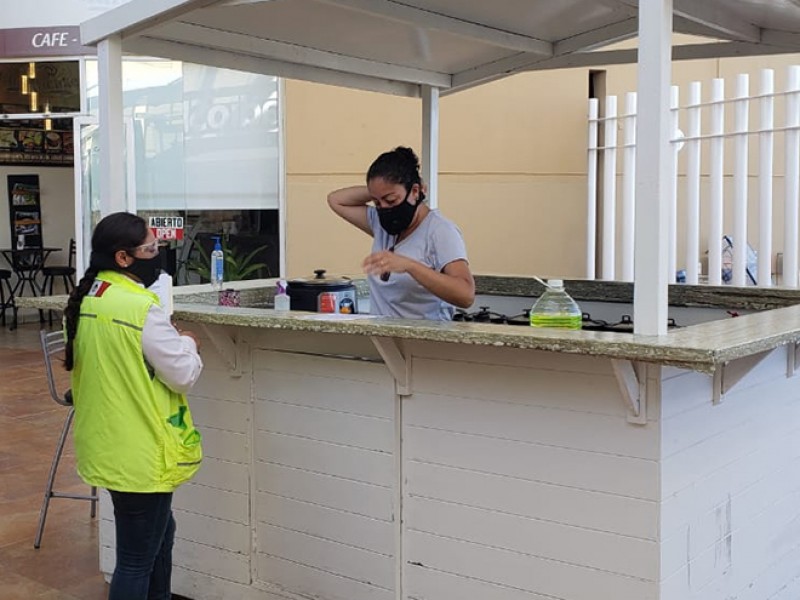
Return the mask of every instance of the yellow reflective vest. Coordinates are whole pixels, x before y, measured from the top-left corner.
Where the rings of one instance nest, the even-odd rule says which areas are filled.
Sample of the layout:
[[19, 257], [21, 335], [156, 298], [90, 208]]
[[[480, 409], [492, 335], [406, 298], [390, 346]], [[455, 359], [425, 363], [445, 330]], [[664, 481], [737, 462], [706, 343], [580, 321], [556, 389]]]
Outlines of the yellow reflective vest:
[[78, 473], [88, 484], [117, 491], [145, 493], [170, 492], [195, 475], [202, 461], [201, 435], [194, 427], [185, 396], [174, 392], [158, 379], [143, 355], [141, 335], [150, 306], [160, 303], [157, 296], [139, 286], [126, 276], [112, 271], [103, 271], [98, 276], [90, 292], [82, 301], [79, 325], [74, 343], [75, 361], [72, 373], [72, 387], [75, 410], [74, 437]]

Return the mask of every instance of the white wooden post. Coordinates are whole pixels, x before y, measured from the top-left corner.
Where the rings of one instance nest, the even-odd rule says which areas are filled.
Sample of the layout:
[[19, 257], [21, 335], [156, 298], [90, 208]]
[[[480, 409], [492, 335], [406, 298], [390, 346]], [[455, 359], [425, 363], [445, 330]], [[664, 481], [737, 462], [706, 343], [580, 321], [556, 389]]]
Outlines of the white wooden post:
[[[672, 142], [671, 146], [672, 152], [670, 156], [671, 185], [669, 197], [668, 256], [668, 282], [673, 284], [676, 280], [677, 260], [677, 223], [678, 171], [677, 167], [679, 146], [677, 142]], [[670, 139], [674, 141], [679, 130], [679, 106], [680, 90], [678, 86], [670, 86]]]
[[598, 135], [599, 100], [592, 97], [589, 101], [589, 120], [587, 166], [587, 206], [586, 241], [586, 279], [593, 280], [596, 276], [596, 239], [597, 217], [597, 189]]
[[286, 163], [286, 113], [285, 109], [286, 103], [286, 86], [284, 78], [278, 78], [278, 118], [280, 135], [278, 135], [279, 191], [278, 197], [279, 207], [278, 219], [279, 235], [279, 276], [283, 278], [287, 277], [287, 255], [288, 251], [287, 236], [287, 186]]
[[798, 287], [798, 197], [800, 193], [800, 130], [796, 129], [800, 126], [800, 66], [790, 66], [788, 72], [788, 78], [786, 104], [785, 163], [785, 192], [783, 282], [784, 286]]
[[773, 189], [774, 117], [774, 70], [764, 68], [761, 72], [760, 91], [760, 126], [761, 132], [759, 138], [759, 223], [758, 276], [757, 281], [759, 286], [768, 287], [772, 285], [771, 269], [772, 265], [772, 249]]
[[628, 92], [626, 96], [626, 113], [624, 129], [623, 170], [622, 217], [622, 281], [634, 281], [634, 242], [635, 230], [634, 226], [635, 210], [636, 134], [636, 121], [637, 97], [635, 92]]
[[602, 226], [603, 228], [601, 278], [607, 280], [615, 280], [615, 268], [616, 258], [615, 254], [616, 240], [616, 176], [617, 154], [617, 96], [606, 96], [606, 102], [604, 136], [604, 147], [603, 202]]
[[116, 35], [103, 40], [98, 45], [99, 97], [99, 130], [100, 144], [99, 171], [100, 211], [102, 216], [127, 209], [125, 176], [123, 107], [122, 90], [122, 49], [120, 36]]
[[724, 158], [724, 79], [719, 78], [712, 81], [712, 103], [710, 113], [710, 163], [710, 210], [708, 244], [708, 282], [712, 285], [720, 285], [722, 268], [721, 251], [723, 228]]
[[700, 221], [700, 185], [701, 163], [701, 142], [699, 138], [702, 130], [701, 119], [702, 85], [698, 80], [690, 84], [687, 114], [687, 135], [688, 139], [686, 143], [687, 165], [687, 214], [685, 251], [687, 277], [685, 281], [689, 284], [697, 284], [699, 279], [698, 264], [700, 257], [699, 243], [700, 237], [699, 225]]
[[421, 85], [422, 103], [423, 145], [421, 163], [423, 179], [426, 183], [428, 192], [426, 195], [430, 208], [435, 210], [438, 206], [439, 142], [439, 89], [431, 86]]
[[735, 110], [735, 138], [734, 197], [735, 201], [733, 227], [733, 285], [742, 286], [746, 285], [746, 274], [748, 241], [747, 237], [748, 177], [748, 155], [749, 99], [749, 74], [739, 74], [737, 80]]
[[634, 308], [635, 333], [647, 335], [665, 335], [667, 331], [668, 286], [667, 277], [669, 206], [671, 138], [669, 102], [671, 67], [672, 0], [651, 0], [639, 3], [639, 25], [636, 199], [636, 217]]

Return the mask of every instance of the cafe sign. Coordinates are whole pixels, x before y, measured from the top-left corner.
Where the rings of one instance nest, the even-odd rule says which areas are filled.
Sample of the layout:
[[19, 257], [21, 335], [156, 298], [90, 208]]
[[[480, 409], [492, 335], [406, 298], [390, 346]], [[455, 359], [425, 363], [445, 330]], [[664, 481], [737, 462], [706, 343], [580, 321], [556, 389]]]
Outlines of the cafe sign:
[[182, 240], [184, 236], [184, 221], [183, 217], [175, 216], [151, 216], [149, 219], [149, 226], [156, 238], [162, 241], [169, 241]]
[[80, 41], [80, 28], [76, 26], [63, 26], [61, 27], [51, 27], [0, 29], [0, 57], [9, 58], [31, 58], [45, 56], [72, 56], [92, 54], [96, 53], [95, 48], [83, 46]]

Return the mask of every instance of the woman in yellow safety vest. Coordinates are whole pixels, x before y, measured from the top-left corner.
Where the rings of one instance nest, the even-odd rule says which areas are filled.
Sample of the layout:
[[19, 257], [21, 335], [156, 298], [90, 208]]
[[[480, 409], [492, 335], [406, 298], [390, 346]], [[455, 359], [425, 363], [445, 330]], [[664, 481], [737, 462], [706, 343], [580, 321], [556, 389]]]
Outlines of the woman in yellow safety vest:
[[114, 508], [116, 535], [116, 564], [108, 600], [158, 600], [170, 598], [172, 551], [175, 528], [171, 507], [173, 490], [196, 474], [202, 460], [201, 435], [194, 427], [185, 395], [201, 374], [202, 366], [196, 338], [191, 333], [177, 331], [162, 308], [157, 295], [147, 289], [156, 281], [161, 270], [158, 242], [141, 217], [127, 213], [113, 213], [100, 221], [93, 232], [91, 260], [86, 273], [70, 297], [64, 316], [66, 339], [65, 367], [71, 374], [75, 413], [74, 436], [78, 473], [88, 484], [109, 489]]

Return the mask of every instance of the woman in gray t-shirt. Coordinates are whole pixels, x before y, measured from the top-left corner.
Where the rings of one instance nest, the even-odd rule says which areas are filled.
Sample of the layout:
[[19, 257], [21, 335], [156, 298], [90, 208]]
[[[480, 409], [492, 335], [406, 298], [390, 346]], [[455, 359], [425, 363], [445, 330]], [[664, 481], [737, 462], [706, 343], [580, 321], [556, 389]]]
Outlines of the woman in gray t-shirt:
[[364, 260], [363, 267], [368, 276], [371, 295], [371, 314], [416, 319], [451, 320], [455, 306], [466, 308], [474, 303], [475, 288], [462, 235], [457, 226], [424, 203], [425, 194], [419, 171], [419, 160], [411, 148], [399, 147], [378, 156], [367, 172], [367, 185], [345, 188], [329, 193], [328, 204], [339, 216], [373, 237], [372, 253]]

